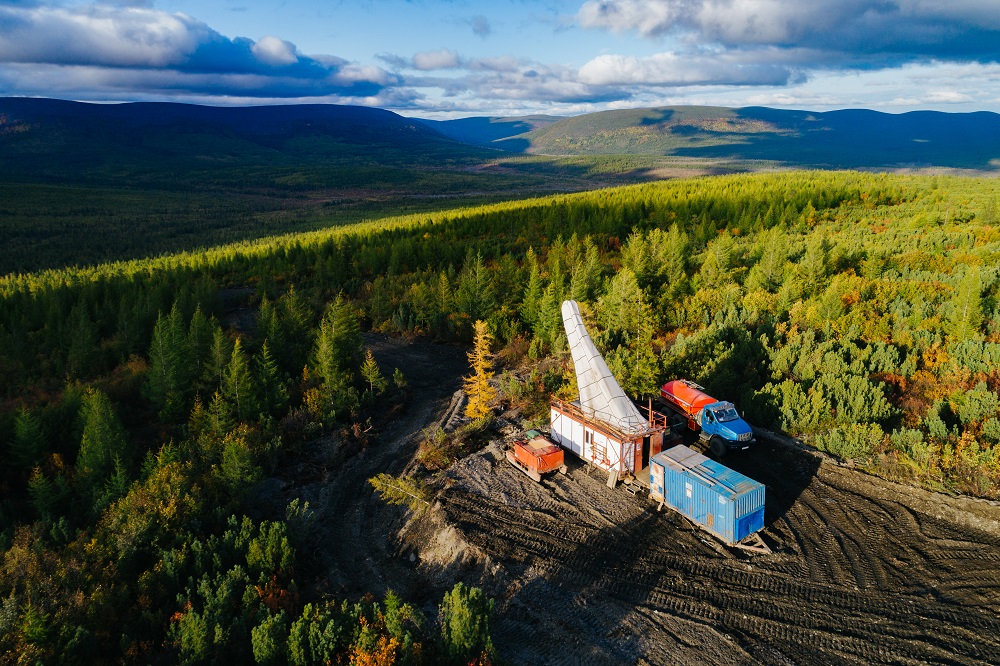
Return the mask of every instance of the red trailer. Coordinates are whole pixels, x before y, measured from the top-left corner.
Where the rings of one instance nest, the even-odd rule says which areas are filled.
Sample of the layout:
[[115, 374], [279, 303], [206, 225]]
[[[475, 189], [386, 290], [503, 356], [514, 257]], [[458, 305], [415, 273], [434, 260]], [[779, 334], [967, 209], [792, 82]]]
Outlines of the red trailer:
[[528, 439], [516, 441], [512, 449], [508, 450], [506, 454], [508, 461], [536, 482], [541, 482], [541, 475], [557, 470], [565, 475], [567, 469], [564, 463], [564, 454], [562, 448], [552, 442], [537, 431], [532, 430], [525, 433]]

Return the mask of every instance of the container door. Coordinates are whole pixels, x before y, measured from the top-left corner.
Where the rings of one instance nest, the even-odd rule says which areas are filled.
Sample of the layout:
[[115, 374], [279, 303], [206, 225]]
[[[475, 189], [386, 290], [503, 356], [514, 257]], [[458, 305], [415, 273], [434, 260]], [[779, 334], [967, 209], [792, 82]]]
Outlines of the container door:
[[650, 444], [649, 457], [651, 458], [661, 452], [663, 443], [663, 433], [655, 433], [650, 438]]
[[693, 519], [697, 518], [695, 511], [696, 501], [694, 494], [694, 486], [691, 480], [682, 477], [682, 491], [680, 508], [684, 514]]
[[638, 475], [639, 471], [648, 465], [648, 454], [644, 459], [643, 455], [644, 449], [643, 443], [649, 438], [643, 438], [643, 442], [637, 441], [633, 441], [634, 453], [634, 469], [636, 474]]
[[735, 539], [737, 541], [741, 540], [754, 533], [762, 529], [764, 525], [764, 506], [741, 518], [737, 522], [737, 531]]
[[650, 495], [653, 500], [664, 500], [664, 468], [653, 462], [650, 466]]

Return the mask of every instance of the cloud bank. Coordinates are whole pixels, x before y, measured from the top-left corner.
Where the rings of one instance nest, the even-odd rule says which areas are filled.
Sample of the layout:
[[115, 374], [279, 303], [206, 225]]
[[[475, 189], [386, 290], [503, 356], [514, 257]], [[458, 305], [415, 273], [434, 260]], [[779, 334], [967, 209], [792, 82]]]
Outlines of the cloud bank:
[[323, 97], [372, 98], [401, 83], [398, 78], [380, 67], [362, 67], [335, 56], [309, 56], [301, 54], [292, 43], [271, 35], [255, 41], [242, 37], [228, 38], [190, 16], [141, 7], [83, 6], [74, 8], [0, 4], [0, 87], [28, 94], [47, 94], [79, 88], [97, 96], [137, 90], [154, 93], [181, 92], [197, 95], [279, 98]]
[[[152, 99], [220, 103], [340, 102], [424, 112], [568, 112], [685, 102], [731, 104], [769, 99], [773, 105], [864, 106], [867, 93], [850, 97], [809, 85], [820, 80], [861, 89], [841, 76], [865, 76], [874, 81], [885, 72], [911, 77], [915, 67], [938, 73], [945, 67], [976, 66], [975, 84], [956, 85], [955, 77], [923, 82], [915, 79], [879, 93], [885, 106], [1000, 104], [1000, 20], [992, 0], [582, 0], [551, 26], [552, 35], [572, 33], [587, 44], [570, 63], [543, 62], [529, 54], [485, 53], [476, 46], [495, 43], [492, 19], [480, 14], [449, 17], [472, 41], [427, 45], [426, 49], [404, 54], [352, 54], [378, 60], [377, 66], [334, 55], [304, 53], [285, 35], [229, 38], [193, 16], [154, 9], [152, 0], [112, 0], [112, 4], [70, 6], [59, 0], [0, 0], [0, 94], [36, 95], [107, 101]], [[640, 37], [624, 54], [602, 49], [601, 32]], [[550, 20], [526, 13], [518, 29]]]
[[1000, 24], [995, 0], [587, 0], [576, 15], [580, 26], [622, 32], [633, 31], [646, 38], [679, 37], [691, 43], [720, 45], [726, 49], [751, 52], [767, 46], [801, 54], [800, 65], [835, 65], [841, 67], [873, 67], [890, 66], [914, 60], [968, 60], [996, 63], [1000, 57]]

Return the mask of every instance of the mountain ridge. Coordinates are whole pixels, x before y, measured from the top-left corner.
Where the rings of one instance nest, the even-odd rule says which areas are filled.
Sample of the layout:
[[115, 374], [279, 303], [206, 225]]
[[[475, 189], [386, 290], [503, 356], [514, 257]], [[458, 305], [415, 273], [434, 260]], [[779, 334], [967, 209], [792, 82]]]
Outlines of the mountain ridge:
[[[994, 170], [1000, 160], [1000, 115], [987, 111], [954, 114], [935, 111], [915, 111], [893, 114], [867, 109], [850, 109], [822, 112], [752, 107], [677, 106], [605, 111], [564, 118], [479, 144], [513, 152], [543, 155], [604, 155], [617, 154], [707, 158], [734, 161], [768, 161], [790, 166], [830, 168], [863, 168], [946, 167]], [[510, 118], [505, 125], [494, 121], [492, 127], [519, 128], [518, 118]], [[465, 127], [475, 126], [467, 119], [443, 123], [465, 123]]]

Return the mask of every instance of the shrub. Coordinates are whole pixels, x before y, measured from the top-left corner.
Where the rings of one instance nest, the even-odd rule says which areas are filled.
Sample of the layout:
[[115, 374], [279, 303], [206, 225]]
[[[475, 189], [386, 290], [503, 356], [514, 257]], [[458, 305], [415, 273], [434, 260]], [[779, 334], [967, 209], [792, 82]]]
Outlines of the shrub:
[[488, 663], [494, 652], [490, 631], [490, 625], [494, 604], [479, 588], [468, 588], [460, 581], [444, 597], [439, 610], [439, 618], [444, 649], [448, 660], [455, 664], [470, 664], [478, 660], [483, 663]]
[[863, 463], [871, 461], [885, 438], [885, 433], [878, 424], [846, 424], [815, 436], [813, 442], [815, 447], [844, 459]]

